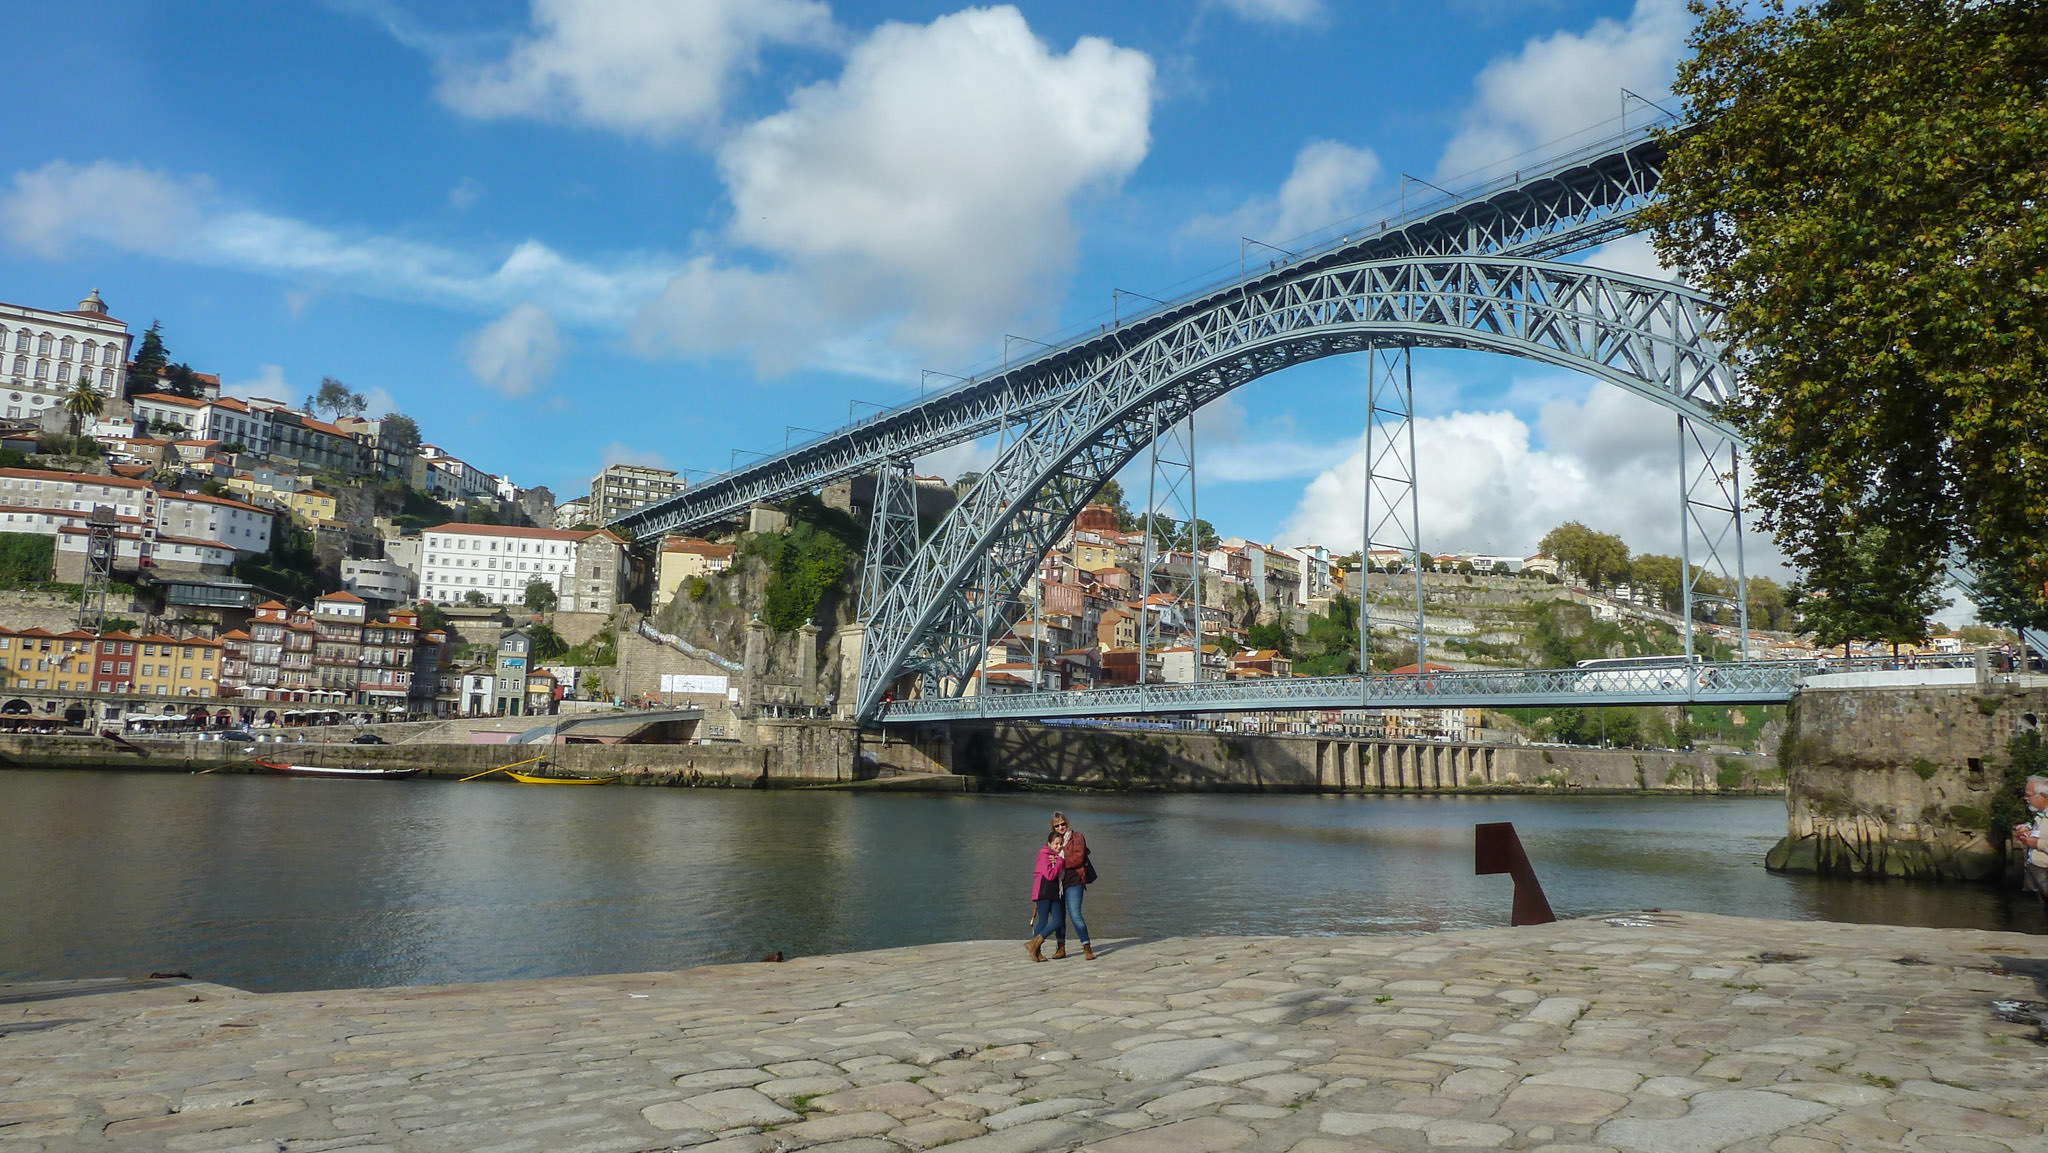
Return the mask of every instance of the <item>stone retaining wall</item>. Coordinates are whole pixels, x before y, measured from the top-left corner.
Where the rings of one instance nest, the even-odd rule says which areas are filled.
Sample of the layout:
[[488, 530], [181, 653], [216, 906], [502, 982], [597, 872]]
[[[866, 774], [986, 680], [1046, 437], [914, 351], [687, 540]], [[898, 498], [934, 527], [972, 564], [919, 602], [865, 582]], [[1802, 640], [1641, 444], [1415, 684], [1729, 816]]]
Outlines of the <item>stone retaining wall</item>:
[[[544, 750], [558, 772], [583, 776], [620, 775], [623, 783], [758, 787], [799, 786], [871, 779], [891, 767], [914, 767], [905, 756], [876, 754], [877, 742], [850, 724], [761, 723], [758, 744], [719, 743], [678, 745], [563, 745]], [[0, 735], [0, 769], [104, 768], [149, 771], [258, 771], [253, 758], [295, 763], [381, 767], [423, 766], [428, 777], [460, 778], [543, 752], [539, 746], [448, 744], [351, 745], [344, 741], [310, 740], [247, 745], [208, 740], [130, 740], [126, 745], [97, 737]], [[900, 753], [914, 752], [914, 746], [901, 746]]]
[[1800, 692], [1788, 711], [1788, 727], [1779, 749], [1788, 779], [1788, 833], [1765, 862], [1774, 871], [1930, 880], [1989, 880], [2008, 866], [2004, 837], [1991, 828], [1990, 808], [2003, 783], [2003, 768], [2011, 736], [2038, 729], [2048, 713], [2048, 687], [1989, 683], [1966, 687], [1811, 689]]
[[1422, 791], [1530, 789], [1618, 792], [1778, 792], [1782, 787], [1776, 766], [1765, 758], [1717, 756], [1706, 753], [1484, 745], [1427, 741], [1385, 741], [1304, 736], [1152, 732], [1018, 723], [960, 727], [953, 736], [953, 770], [995, 780], [1094, 787], [1184, 791]]

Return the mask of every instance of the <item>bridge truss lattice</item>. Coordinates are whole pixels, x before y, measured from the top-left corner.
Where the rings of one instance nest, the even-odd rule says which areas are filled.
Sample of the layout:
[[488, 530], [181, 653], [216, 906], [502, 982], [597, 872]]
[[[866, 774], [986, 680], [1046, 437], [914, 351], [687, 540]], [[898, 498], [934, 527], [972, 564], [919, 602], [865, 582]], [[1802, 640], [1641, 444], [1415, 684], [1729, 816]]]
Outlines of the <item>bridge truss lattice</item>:
[[[918, 676], [925, 696], [960, 696], [984, 652], [976, 607], [1014, 600], [1025, 578], [1102, 484], [1154, 443], [1158, 429], [1174, 426], [1205, 404], [1259, 377], [1312, 359], [1392, 347], [1455, 347], [1499, 352], [1582, 372], [1648, 398], [1678, 415], [1681, 443], [1701, 445], [1710, 461], [1735, 444], [1735, 434], [1718, 415], [1736, 387], [1716, 336], [1721, 314], [1712, 302], [1682, 286], [1554, 261], [1455, 256], [1382, 260], [1297, 269], [1293, 274], [1226, 297], [1122, 349], [1094, 378], [1041, 412], [964, 496], [881, 600], [866, 608], [859, 713], [868, 718], [904, 675]], [[1739, 538], [1740, 502], [1696, 503], [1690, 481], [1680, 487], [1686, 534], [1720, 516], [1738, 521], [1722, 534]], [[978, 572], [975, 596], [962, 595], [963, 585]]]

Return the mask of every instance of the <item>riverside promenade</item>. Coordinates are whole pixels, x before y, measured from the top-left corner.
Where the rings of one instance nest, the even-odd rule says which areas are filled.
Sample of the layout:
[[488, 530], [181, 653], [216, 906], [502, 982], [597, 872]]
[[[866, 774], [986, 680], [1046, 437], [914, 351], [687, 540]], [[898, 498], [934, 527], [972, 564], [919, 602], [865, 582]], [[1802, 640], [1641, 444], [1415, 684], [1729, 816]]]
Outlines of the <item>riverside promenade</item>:
[[465, 985], [258, 995], [195, 982], [0, 988], [0, 1150], [613, 1152], [617, 1151], [882, 1153], [943, 1147], [957, 1153], [1417, 1150], [1447, 1148], [1783, 1153], [1881, 1149], [1968, 1153], [2048, 1149], [2048, 1053], [2038, 1027], [1999, 1020], [1993, 1000], [2048, 1001], [2048, 937], [1749, 919], [1646, 911], [1544, 926], [1403, 936], [1105, 941], [1098, 961], [1029, 962], [1021, 942], [969, 942], [671, 972]]

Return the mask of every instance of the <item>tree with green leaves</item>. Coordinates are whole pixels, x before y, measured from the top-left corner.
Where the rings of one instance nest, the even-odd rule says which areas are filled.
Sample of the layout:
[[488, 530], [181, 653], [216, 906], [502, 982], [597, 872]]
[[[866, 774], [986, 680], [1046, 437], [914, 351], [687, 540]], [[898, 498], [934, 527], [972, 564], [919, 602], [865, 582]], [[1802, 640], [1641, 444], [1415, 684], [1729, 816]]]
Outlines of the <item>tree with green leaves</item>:
[[159, 375], [167, 364], [167, 355], [161, 336], [160, 322], [153, 320], [151, 325], [144, 333], [131, 360], [124, 390], [124, 400], [136, 395], [156, 392], [159, 386]]
[[1554, 529], [1543, 537], [1539, 545], [1540, 552], [1557, 560], [1572, 571], [1589, 586], [1598, 589], [1627, 576], [1630, 554], [1626, 544], [1617, 536], [1592, 530], [1580, 522], [1571, 521]]
[[484, 593], [479, 590], [472, 589], [465, 592], [462, 602], [466, 607], [488, 607], [490, 602]]
[[1139, 530], [1141, 517], [1134, 514], [1127, 505], [1125, 494], [1120, 482], [1112, 478], [1105, 481], [1091, 501], [1109, 506], [1116, 513], [1118, 531], [1131, 532]]
[[64, 407], [71, 418], [72, 435], [76, 437], [82, 433], [85, 422], [97, 418], [105, 411], [105, 397], [94, 388], [88, 374], [81, 374], [73, 389], [65, 396]]
[[167, 366], [162, 377], [161, 389], [171, 394], [188, 399], [199, 399], [202, 395], [202, 387], [197, 374], [188, 364], [178, 363]]
[[[2048, 24], [2038, 0], [1834, 0], [1789, 10], [1781, 1], [1704, 0], [1675, 87], [1693, 126], [1674, 135], [1651, 220], [1660, 257], [1729, 307], [1723, 334], [1744, 374], [1744, 390], [1729, 412], [1752, 442], [1751, 495], [1816, 598], [1805, 605], [1834, 637], [1908, 632], [1928, 593], [1924, 579], [1957, 551], [1980, 570], [2006, 571], [2015, 588], [2039, 588], [2048, 572], [2048, 290], [2048, 99]], [[1842, 544], [1882, 538], [1888, 564], [1901, 570], [1886, 607], [1868, 603], [1880, 589], [1863, 564], [1870, 550]]]
[[523, 593], [523, 604], [530, 611], [536, 613], [548, 613], [554, 610], [558, 602], [557, 594], [552, 584], [545, 580], [537, 578], [529, 581]]
[[1915, 559], [1906, 551], [1895, 547], [1890, 529], [1878, 527], [1830, 538], [1822, 560], [1830, 577], [1828, 585], [1808, 589], [1800, 607], [1803, 623], [1823, 648], [1858, 641], [1884, 641], [1894, 646], [1926, 638], [1928, 618], [1947, 603], [1940, 590], [1945, 569], [1940, 557]]
[[552, 661], [558, 659], [570, 651], [570, 647], [555, 629], [547, 624], [541, 623], [529, 626], [526, 630], [531, 644], [531, 655], [534, 661]]
[[381, 417], [380, 439], [388, 450], [399, 457], [409, 457], [417, 454], [422, 444], [422, 439], [418, 424], [414, 419], [404, 413], [390, 412]]
[[1182, 522], [1164, 534], [1167, 549], [1186, 552], [1207, 551], [1215, 548], [1221, 541], [1211, 522], [1197, 517], [1192, 523]]
[[331, 419], [339, 419], [345, 416], [359, 416], [367, 409], [367, 402], [363, 394], [350, 390], [344, 383], [333, 377], [324, 377], [316, 393], [307, 397], [304, 403], [308, 411], [329, 413]]

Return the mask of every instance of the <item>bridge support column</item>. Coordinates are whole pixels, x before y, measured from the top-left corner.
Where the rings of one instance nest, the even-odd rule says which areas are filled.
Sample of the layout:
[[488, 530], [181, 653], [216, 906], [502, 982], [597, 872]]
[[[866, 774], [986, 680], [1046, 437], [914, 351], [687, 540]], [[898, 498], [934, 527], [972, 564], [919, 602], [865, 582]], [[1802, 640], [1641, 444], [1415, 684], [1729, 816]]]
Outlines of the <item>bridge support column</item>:
[[[1368, 701], [1370, 692], [1370, 635], [1373, 617], [1368, 564], [1374, 546], [1397, 549], [1404, 554], [1414, 577], [1414, 660], [1419, 675], [1427, 657], [1419, 525], [1419, 467], [1416, 455], [1411, 350], [1405, 345], [1392, 348], [1367, 349], [1366, 475], [1362, 511], [1363, 544], [1360, 561], [1359, 614], [1359, 668]], [[1389, 572], [1382, 587], [1382, 601], [1392, 600], [1396, 574]]]
[[[1695, 655], [1694, 623], [1697, 605], [1714, 604], [1719, 612], [1730, 608], [1739, 632], [1739, 659], [1749, 660], [1747, 596], [1739, 470], [1739, 444], [1726, 432], [1680, 414], [1677, 418], [1679, 444], [1682, 605], [1687, 657]], [[1728, 597], [1700, 592], [1700, 583], [1710, 576], [1729, 581], [1734, 592], [1732, 607]]]
[[798, 675], [798, 690], [802, 695], [802, 703], [809, 705], [819, 704], [817, 657], [817, 639], [820, 631], [814, 622], [808, 622], [799, 629]]

